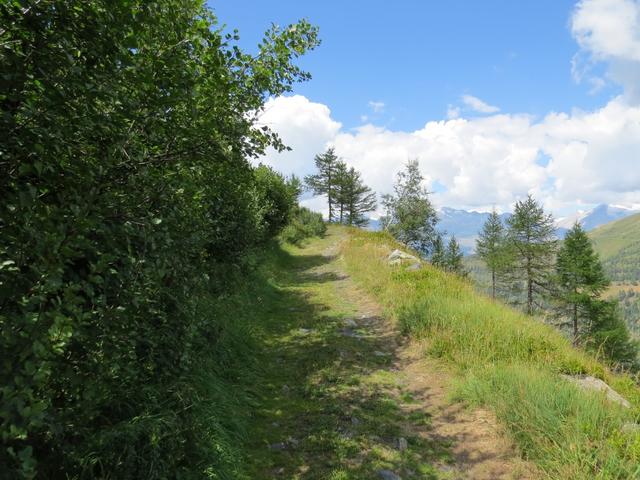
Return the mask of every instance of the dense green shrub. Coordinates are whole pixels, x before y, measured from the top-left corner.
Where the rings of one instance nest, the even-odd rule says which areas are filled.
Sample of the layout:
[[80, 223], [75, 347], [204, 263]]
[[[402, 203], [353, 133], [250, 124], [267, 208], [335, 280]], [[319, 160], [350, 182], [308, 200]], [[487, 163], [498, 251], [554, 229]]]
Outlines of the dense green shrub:
[[263, 235], [267, 238], [271, 238], [278, 233], [288, 224], [297, 205], [297, 197], [299, 193], [298, 182], [294, 176], [289, 182], [279, 173], [269, 167], [261, 164], [255, 171], [256, 195], [256, 210], [261, 214], [261, 222], [264, 227]]
[[44, 0], [0, 3], [0, 289], [0, 465], [7, 476], [21, 478], [203, 478], [205, 470], [216, 479], [224, 456], [204, 430], [210, 428], [194, 415], [200, 397], [189, 376], [193, 367], [225, 337], [225, 324], [201, 307], [202, 299], [216, 297], [224, 287], [227, 272], [242, 263], [246, 252], [279, 229], [283, 218], [268, 217], [257, 207], [256, 192], [278, 199], [284, 187], [274, 180], [262, 186], [247, 158], [261, 154], [267, 146], [282, 147], [273, 133], [253, 126], [266, 97], [289, 91], [292, 82], [308, 78], [291, 60], [317, 44], [315, 29], [304, 21], [288, 29], [268, 31], [256, 57], [244, 54], [216, 29], [215, 20], [200, 0], [123, 1]]
[[286, 242], [293, 244], [299, 244], [305, 239], [315, 236], [321, 236], [325, 234], [327, 228], [321, 214], [310, 210], [304, 207], [295, 207], [290, 223], [284, 228], [281, 234], [281, 238]]

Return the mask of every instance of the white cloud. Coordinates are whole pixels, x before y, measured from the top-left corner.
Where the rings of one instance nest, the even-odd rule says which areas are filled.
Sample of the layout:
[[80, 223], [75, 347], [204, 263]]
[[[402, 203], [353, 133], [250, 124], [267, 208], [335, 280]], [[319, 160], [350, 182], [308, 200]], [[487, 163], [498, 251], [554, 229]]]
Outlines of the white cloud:
[[385, 107], [385, 103], [381, 101], [370, 101], [369, 100], [368, 105], [372, 110], [375, 113], [379, 113], [383, 112]]
[[482, 100], [474, 96], [466, 94], [461, 96], [461, 99], [464, 104], [476, 112], [489, 114], [499, 112], [500, 108], [488, 104]]
[[[361, 171], [365, 182], [379, 193], [390, 193], [396, 174], [410, 158], [419, 158], [427, 188], [439, 187], [434, 199], [438, 205], [488, 210], [494, 205], [502, 210], [510, 209], [514, 202], [530, 193], [542, 200], [548, 209], [565, 214], [598, 203], [608, 203], [637, 208], [640, 204], [640, 59], [640, 2], [628, 0], [581, 0], [573, 11], [570, 28], [580, 48], [571, 65], [575, 80], [586, 81], [595, 92], [603, 88], [606, 79], [620, 84], [625, 92], [594, 111], [553, 112], [540, 119], [524, 114], [499, 114], [499, 109], [471, 95], [462, 95], [461, 100], [466, 108], [486, 115], [481, 117], [463, 118], [460, 106], [449, 105], [445, 120], [427, 122], [424, 127], [413, 131], [399, 131], [367, 124], [347, 132], [332, 117], [328, 107], [299, 96], [270, 99], [261, 120], [272, 127], [294, 151], [280, 154], [270, 151], [263, 160], [283, 172], [303, 175], [313, 171], [313, 156], [332, 144], [346, 162]], [[306, 199], [305, 203], [319, 210], [323, 204], [321, 199]], [[368, 102], [374, 113], [384, 110], [383, 102]], [[605, 71], [594, 72], [600, 62]]]
[[[600, 109], [592, 112], [552, 113], [537, 121], [529, 115], [498, 114], [472, 119], [460, 118], [428, 122], [423, 128], [410, 132], [396, 131], [372, 125], [365, 125], [350, 131], [341, 130], [339, 123], [331, 119], [329, 108], [301, 97], [287, 97], [271, 101], [267, 114], [272, 120], [272, 126], [295, 150], [281, 154], [272, 153], [267, 157], [270, 164], [287, 173], [306, 174], [313, 170], [313, 156], [332, 144], [346, 162], [362, 172], [365, 182], [380, 194], [390, 192], [396, 174], [410, 158], [419, 158], [427, 187], [431, 188], [436, 181], [445, 187], [445, 191], [433, 195], [438, 205], [489, 210], [494, 205], [506, 211], [518, 199], [532, 193], [542, 200], [549, 209], [557, 211], [564, 210], [570, 205], [575, 207], [603, 202], [631, 205], [640, 203], [640, 170], [637, 166], [640, 149], [640, 107], [629, 106], [622, 98], [616, 98]], [[317, 208], [323, 204], [319, 199], [308, 199], [306, 203]]]
[[570, 23], [571, 31], [581, 50], [576, 55], [572, 63], [572, 71], [576, 80], [580, 82], [582, 78], [588, 78], [592, 86], [599, 87], [604, 79], [592, 76], [591, 71], [597, 62], [606, 62], [608, 78], [624, 87], [626, 100], [635, 103], [640, 102], [640, 88], [637, 83], [640, 76], [640, 3], [633, 0], [581, 0], [575, 7]]
[[260, 117], [259, 124], [266, 125], [279, 134], [285, 145], [291, 147], [292, 151], [280, 153], [270, 149], [260, 161], [272, 166], [276, 169], [287, 174], [294, 173], [300, 176], [311, 173], [314, 167], [313, 159], [316, 154], [322, 152], [335, 137], [341, 128], [341, 123], [332, 119], [330, 110], [326, 105], [312, 102], [303, 96], [295, 95], [287, 97], [280, 97], [268, 100], [265, 106], [265, 110]]

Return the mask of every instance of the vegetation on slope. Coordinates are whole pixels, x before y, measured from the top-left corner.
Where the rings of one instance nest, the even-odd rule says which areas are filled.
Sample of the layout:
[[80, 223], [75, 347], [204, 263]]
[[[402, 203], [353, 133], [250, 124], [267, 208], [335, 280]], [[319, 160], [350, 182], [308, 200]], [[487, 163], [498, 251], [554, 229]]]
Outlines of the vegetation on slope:
[[[623, 423], [635, 421], [640, 413], [640, 392], [630, 377], [613, 374], [592, 356], [575, 348], [555, 329], [475, 292], [471, 285], [458, 277], [427, 266], [415, 272], [391, 267], [384, 261], [391, 250], [400, 246], [386, 234], [354, 231], [342, 251], [350, 274], [380, 300], [405, 333], [424, 342], [425, 352], [458, 369], [460, 384], [457, 390], [459, 398], [493, 408], [522, 450], [523, 455], [535, 461], [553, 478], [568, 476], [576, 478], [637, 478], [640, 474], [640, 434], [621, 430]], [[632, 402], [633, 407], [628, 411], [606, 401], [602, 396], [581, 391], [561, 378], [559, 374], [587, 374], [603, 379]]]
[[640, 213], [604, 225], [593, 230], [589, 234], [602, 260], [607, 273], [612, 280], [623, 282], [640, 281]]

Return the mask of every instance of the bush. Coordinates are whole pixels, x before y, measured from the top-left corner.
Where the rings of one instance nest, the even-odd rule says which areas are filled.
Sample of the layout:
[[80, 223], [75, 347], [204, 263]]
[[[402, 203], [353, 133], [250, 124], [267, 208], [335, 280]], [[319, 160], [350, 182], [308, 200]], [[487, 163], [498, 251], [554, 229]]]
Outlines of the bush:
[[254, 172], [255, 177], [256, 209], [259, 213], [260, 217], [260, 223], [263, 227], [263, 239], [269, 239], [276, 235], [290, 222], [294, 209], [297, 205], [298, 188], [296, 182], [287, 182], [283, 176], [269, 167], [261, 164]]
[[326, 232], [327, 227], [320, 213], [314, 212], [304, 207], [296, 207], [292, 216], [290, 224], [285, 227], [281, 234], [281, 238], [286, 242], [296, 245], [300, 244], [304, 240], [316, 236], [323, 236]]
[[0, 174], [0, 400], [0, 463], [6, 476], [13, 478], [198, 478], [222, 475], [220, 442], [211, 441], [213, 418], [205, 421], [196, 414], [207, 400], [192, 382], [192, 369], [215, 351], [228, 333], [228, 324], [201, 305], [221, 295], [228, 284], [228, 272], [237, 271], [249, 251], [282, 226], [279, 206], [272, 217], [256, 207], [256, 191], [265, 198], [278, 199], [282, 188], [276, 179], [265, 186], [247, 159], [281, 143], [270, 132], [253, 126], [266, 97], [288, 91], [292, 82], [309, 77], [290, 62], [316, 43], [316, 30], [304, 21], [289, 29], [269, 31], [257, 57], [246, 55], [222, 37], [213, 17], [200, 0], [116, 1], [44, 0], [40, 2], [5, 2], [0, 5], [0, 23], [4, 28], [0, 67]]

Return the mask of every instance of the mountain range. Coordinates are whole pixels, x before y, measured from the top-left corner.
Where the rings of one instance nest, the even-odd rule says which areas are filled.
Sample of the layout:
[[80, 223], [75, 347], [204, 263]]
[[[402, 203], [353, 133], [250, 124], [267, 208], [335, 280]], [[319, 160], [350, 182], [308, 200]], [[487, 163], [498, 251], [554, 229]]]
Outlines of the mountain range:
[[[489, 216], [488, 212], [469, 211], [447, 207], [442, 207], [438, 212], [439, 219], [438, 228], [445, 233], [447, 238], [454, 234], [465, 254], [473, 253], [477, 236]], [[612, 205], [601, 204], [590, 210], [578, 212], [574, 215], [560, 218], [556, 220], [556, 233], [561, 239], [573, 225], [577, 221], [581, 223], [585, 230], [590, 231], [602, 225], [640, 212], [640, 211]], [[369, 230], [380, 230], [381, 226], [379, 220], [370, 219]], [[512, 213], [502, 213], [500, 216], [504, 223], [510, 217]]]

